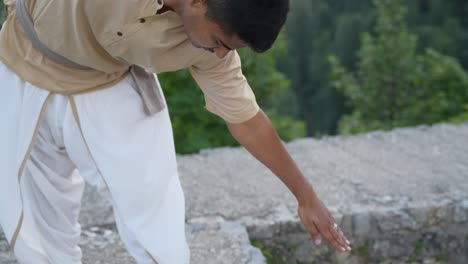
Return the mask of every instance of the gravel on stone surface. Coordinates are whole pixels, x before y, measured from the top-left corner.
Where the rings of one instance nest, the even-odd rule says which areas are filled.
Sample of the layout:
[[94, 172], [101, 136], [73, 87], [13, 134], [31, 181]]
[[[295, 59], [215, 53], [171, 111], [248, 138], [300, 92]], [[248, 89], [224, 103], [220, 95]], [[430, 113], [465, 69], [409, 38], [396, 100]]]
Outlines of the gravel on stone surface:
[[[82, 260], [82, 264], [131, 264], [136, 263], [125, 249], [122, 242], [113, 226], [94, 226], [82, 230], [81, 239], [79, 245], [82, 250], [83, 255]], [[9, 246], [5, 240], [0, 240], [0, 263], [5, 264], [16, 264], [18, 263], [10, 250]]]

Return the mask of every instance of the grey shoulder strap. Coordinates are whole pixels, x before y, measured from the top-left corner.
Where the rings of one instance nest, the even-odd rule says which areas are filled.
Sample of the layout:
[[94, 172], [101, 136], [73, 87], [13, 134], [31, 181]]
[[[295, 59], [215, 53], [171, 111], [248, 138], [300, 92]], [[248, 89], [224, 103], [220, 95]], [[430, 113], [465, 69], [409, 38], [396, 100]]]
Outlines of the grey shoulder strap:
[[[130, 73], [136, 85], [136, 90], [142, 98], [145, 111], [147, 115], [152, 115], [159, 112], [165, 108], [164, 100], [160, 90], [159, 84], [153, 75], [137, 65], [130, 66]], [[28, 38], [32, 43], [33, 47], [38, 50], [48, 58], [57, 63], [72, 68], [82, 70], [91, 70], [91, 68], [84, 66], [78, 64], [49, 49], [49, 48], [40, 41], [35, 31], [32, 19], [23, 0], [16, 0], [16, 14]]]
[[73, 62], [66, 58], [54, 52], [44, 45], [39, 39], [34, 29], [34, 25], [33, 24], [32, 19], [27, 10], [25, 4], [23, 0], [16, 0], [16, 13], [25, 33], [28, 37], [34, 47], [51, 60], [57, 63], [71, 68], [85, 70], [89, 70], [90, 68], [78, 64]]

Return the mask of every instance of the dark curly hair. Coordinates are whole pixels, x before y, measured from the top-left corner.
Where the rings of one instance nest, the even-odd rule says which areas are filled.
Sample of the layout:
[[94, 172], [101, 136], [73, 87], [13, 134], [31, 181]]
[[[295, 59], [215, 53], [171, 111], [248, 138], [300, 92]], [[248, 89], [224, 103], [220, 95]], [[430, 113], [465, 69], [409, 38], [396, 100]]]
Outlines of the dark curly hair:
[[263, 52], [271, 48], [286, 20], [289, 9], [289, 0], [206, 0], [207, 4], [207, 10], [206, 17], [210, 20], [218, 24], [225, 33], [230, 34], [236, 34], [242, 40], [252, 49], [257, 52]]

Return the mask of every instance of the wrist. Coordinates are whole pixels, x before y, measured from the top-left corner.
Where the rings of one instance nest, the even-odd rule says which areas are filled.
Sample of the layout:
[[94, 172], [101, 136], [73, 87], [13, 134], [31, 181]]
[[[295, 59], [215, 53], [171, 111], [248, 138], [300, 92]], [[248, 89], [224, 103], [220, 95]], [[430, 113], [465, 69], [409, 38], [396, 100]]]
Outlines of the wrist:
[[319, 199], [312, 186], [307, 182], [308, 183], [304, 184], [300, 191], [295, 195], [298, 202], [299, 206], [306, 206], [313, 203], [316, 203]]

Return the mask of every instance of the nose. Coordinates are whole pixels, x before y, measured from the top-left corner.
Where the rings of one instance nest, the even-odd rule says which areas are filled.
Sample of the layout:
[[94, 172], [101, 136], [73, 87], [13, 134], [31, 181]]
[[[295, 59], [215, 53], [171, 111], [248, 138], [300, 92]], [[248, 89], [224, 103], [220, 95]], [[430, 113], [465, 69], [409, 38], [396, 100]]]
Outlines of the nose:
[[218, 47], [216, 48], [215, 49], [215, 53], [217, 56], [218, 57], [222, 59], [223, 58], [228, 54], [230, 50], [225, 48], [226, 47]]

